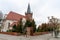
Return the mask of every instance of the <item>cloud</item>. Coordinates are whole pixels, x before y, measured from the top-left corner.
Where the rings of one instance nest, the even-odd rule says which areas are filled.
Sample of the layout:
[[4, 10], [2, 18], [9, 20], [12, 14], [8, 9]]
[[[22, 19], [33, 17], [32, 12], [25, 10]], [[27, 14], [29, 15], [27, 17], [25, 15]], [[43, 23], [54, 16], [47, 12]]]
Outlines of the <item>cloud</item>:
[[36, 23], [36, 24], [40, 24], [46, 22], [47, 22], [48, 19], [46, 18], [49, 16], [53, 16], [60, 17], [60, 0], [0, 0], [0, 10], [2, 10], [4, 14], [8, 13], [10, 11], [15, 11], [16, 12], [24, 15], [27, 9], [28, 3], [30, 3], [31, 9], [31, 10], [33, 13], [33, 18], [35, 19]]

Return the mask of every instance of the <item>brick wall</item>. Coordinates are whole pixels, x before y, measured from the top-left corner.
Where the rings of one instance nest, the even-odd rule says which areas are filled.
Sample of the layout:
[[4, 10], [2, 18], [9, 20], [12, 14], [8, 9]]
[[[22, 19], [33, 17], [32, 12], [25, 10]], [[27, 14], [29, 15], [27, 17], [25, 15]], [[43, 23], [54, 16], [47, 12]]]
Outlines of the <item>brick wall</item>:
[[48, 34], [50, 32], [36, 32], [32, 35], [36, 36], [34, 35], [39, 35]]
[[4, 34], [11, 35], [17, 36], [22, 35], [20, 33], [12, 32], [0, 32], [0, 34]]

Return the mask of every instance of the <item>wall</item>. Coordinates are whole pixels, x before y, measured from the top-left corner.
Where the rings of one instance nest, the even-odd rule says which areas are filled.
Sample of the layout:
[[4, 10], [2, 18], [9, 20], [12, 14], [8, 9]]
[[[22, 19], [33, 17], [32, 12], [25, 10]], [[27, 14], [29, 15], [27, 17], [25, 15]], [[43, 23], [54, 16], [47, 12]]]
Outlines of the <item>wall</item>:
[[5, 20], [3, 23], [4, 27], [3, 27], [2, 31], [5, 32], [8, 30], [8, 23], [13, 24], [11, 23], [16, 22], [18, 21], [10, 20]]

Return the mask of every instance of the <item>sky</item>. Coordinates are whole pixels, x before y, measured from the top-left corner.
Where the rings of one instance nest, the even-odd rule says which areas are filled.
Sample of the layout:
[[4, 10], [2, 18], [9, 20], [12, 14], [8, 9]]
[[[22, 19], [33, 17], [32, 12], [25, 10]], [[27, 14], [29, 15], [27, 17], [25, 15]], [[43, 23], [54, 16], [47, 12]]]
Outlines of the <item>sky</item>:
[[46, 17], [50, 16], [48, 17], [53, 16], [59, 18], [60, 18], [60, 0], [0, 0], [0, 12], [1, 10], [3, 14], [7, 14], [11, 11], [24, 15], [25, 15], [26, 10], [27, 12], [28, 3], [30, 3], [31, 10], [33, 13], [33, 17], [36, 22], [37, 25], [40, 25], [42, 23], [48, 22], [48, 18]]

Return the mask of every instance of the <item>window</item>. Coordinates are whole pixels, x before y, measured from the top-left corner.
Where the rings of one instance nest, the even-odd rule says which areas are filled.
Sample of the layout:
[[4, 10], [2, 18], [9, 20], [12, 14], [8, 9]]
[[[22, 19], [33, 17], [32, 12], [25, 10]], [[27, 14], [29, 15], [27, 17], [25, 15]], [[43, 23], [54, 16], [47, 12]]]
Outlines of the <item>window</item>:
[[8, 29], [10, 27], [10, 23], [8, 23]]

